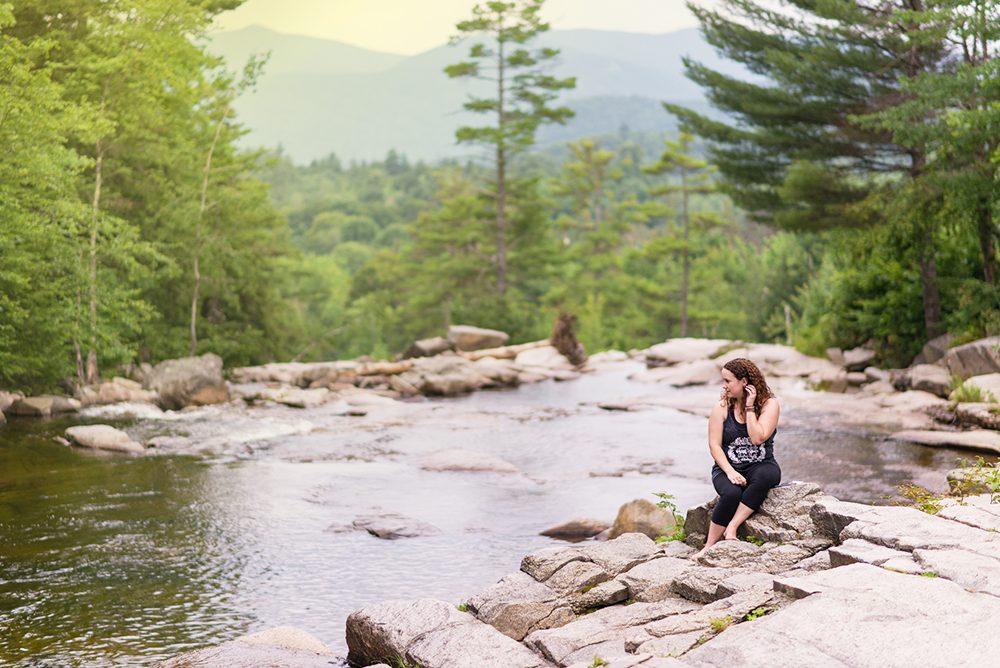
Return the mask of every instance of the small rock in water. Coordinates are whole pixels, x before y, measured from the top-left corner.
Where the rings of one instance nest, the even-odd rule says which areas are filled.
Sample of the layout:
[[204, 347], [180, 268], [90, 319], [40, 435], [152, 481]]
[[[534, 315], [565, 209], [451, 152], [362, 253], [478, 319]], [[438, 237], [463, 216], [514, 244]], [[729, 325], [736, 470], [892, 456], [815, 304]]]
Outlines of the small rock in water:
[[51, 414], [53, 402], [51, 398], [41, 397], [29, 397], [27, 398], [15, 400], [11, 405], [7, 411], [10, 414], [22, 416], [43, 417]]
[[651, 538], [655, 538], [661, 535], [670, 535], [674, 529], [675, 521], [672, 514], [644, 499], [638, 499], [621, 506], [609, 536], [611, 540], [625, 533], [642, 533]]
[[469, 451], [462, 448], [447, 448], [422, 456], [418, 462], [421, 469], [433, 471], [480, 471], [510, 473], [521, 473], [520, 469], [508, 462], [488, 454]]
[[598, 535], [612, 526], [611, 523], [589, 518], [575, 518], [567, 522], [540, 532], [540, 535], [576, 542]]
[[156, 664], [152, 668], [221, 668], [229, 666], [243, 668], [329, 668], [333, 666], [347, 666], [319, 640], [306, 632], [292, 627], [284, 626], [241, 637], [217, 646], [195, 650]]
[[440, 529], [422, 521], [392, 512], [385, 512], [358, 517], [351, 525], [356, 529], [365, 531], [381, 539], [394, 540], [399, 538], [437, 535], [441, 533]]
[[124, 432], [107, 425], [82, 425], [68, 428], [65, 433], [67, 438], [73, 443], [79, 446], [107, 450], [137, 453], [141, 454], [145, 451], [142, 445], [134, 441]]

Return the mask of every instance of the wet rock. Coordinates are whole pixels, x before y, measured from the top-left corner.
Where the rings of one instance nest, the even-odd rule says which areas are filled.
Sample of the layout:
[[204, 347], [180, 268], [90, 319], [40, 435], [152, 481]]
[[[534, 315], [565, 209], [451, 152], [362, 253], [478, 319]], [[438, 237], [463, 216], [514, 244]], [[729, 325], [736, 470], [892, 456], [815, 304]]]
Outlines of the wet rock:
[[965, 344], [948, 350], [940, 361], [940, 364], [953, 374], [965, 378], [996, 373], [1000, 373], [1000, 335]]
[[146, 451], [142, 445], [134, 441], [124, 432], [107, 425], [82, 425], [68, 428], [65, 433], [68, 440], [77, 446], [106, 450], [136, 453], [140, 454]]
[[505, 635], [519, 641], [533, 631], [561, 626], [573, 621], [576, 617], [571, 607], [551, 588], [536, 581], [525, 573], [519, 571], [506, 576], [497, 583], [475, 595], [466, 602], [467, 608], [479, 619], [492, 626]]
[[418, 466], [424, 470], [439, 471], [472, 471], [510, 473], [521, 473], [520, 469], [508, 462], [488, 454], [470, 451], [462, 448], [447, 448], [424, 455], [418, 458]]
[[422, 521], [392, 512], [381, 512], [358, 517], [351, 525], [356, 529], [365, 531], [381, 539], [392, 540], [408, 537], [416, 537], [437, 535], [441, 533], [440, 529]]
[[304, 631], [290, 627], [278, 627], [249, 635], [215, 646], [192, 651], [153, 665], [152, 668], [328, 668], [335, 663], [337, 657], [317, 639]]
[[990, 431], [973, 431], [953, 432], [908, 430], [891, 434], [888, 438], [892, 440], [907, 441], [933, 447], [955, 447], [996, 453], [1000, 453], [1000, 434]]
[[541, 531], [540, 535], [566, 540], [575, 541], [581, 540], [595, 536], [601, 533], [613, 525], [610, 523], [595, 519], [589, 518], [575, 518], [567, 522]]
[[426, 357], [432, 357], [448, 351], [454, 350], [454, 344], [446, 338], [440, 337], [433, 338], [413, 342], [403, 353], [403, 359]]
[[506, 345], [510, 338], [508, 334], [501, 331], [461, 325], [454, 325], [448, 328], [447, 338], [454, 346], [457, 351], [474, 351], [500, 347]]
[[539, 668], [552, 665], [517, 642], [469, 614], [458, 610], [453, 605], [432, 599], [422, 599], [415, 601], [395, 601], [368, 606], [352, 613], [347, 621], [348, 660], [359, 665], [368, 665], [377, 662], [395, 662], [401, 659], [408, 664], [415, 664], [431, 668], [443, 667], [466, 668]]
[[674, 581], [681, 575], [695, 567], [691, 561], [683, 558], [661, 557], [642, 563], [615, 578], [627, 586], [630, 598], [635, 601], [648, 602], [656, 602], [677, 596], [673, 588]]
[[12, 415], [34, 417], [45, 417], [51, 415], [53, 402], [51, 398], [41, 397], [28, 397], [21, 399], [17, 399], [7, 408], [6, 413]]
[[715, 357], [725, 348], [736, 345], [734, 341], [694, 338], [674, 338], [653, 346], [645, 351], [646, 360], [653, 365], [672, 365], [687, 362], [692, 362]]
[[222, 359], [217, 355], [209, 353], [199, 357], [193, 357], [164, 361], [154, 367], [146, 378], [145, 389], [157, 392], [157, 400], [160, 406], [169, 410], [178, 410], [188, 406], [209, 405], [222, 403], [228, 400], [228, 388], [222, 378]]
[[672, 514], [645, 499], [637, 499], [621, 506], [611, 530], [609, 537], [614, 538], [627, 533], [640, 533], [654, 539], [662, 535], [672, 535], [676, 523]]
[[43, 395], [39, 398], [49, 399], [52, 401], [51, 410], [51, 414], [61, 414], [78, 412], [82, 407], [82, 403], [76, 399], [67, 397], [52, 395]]

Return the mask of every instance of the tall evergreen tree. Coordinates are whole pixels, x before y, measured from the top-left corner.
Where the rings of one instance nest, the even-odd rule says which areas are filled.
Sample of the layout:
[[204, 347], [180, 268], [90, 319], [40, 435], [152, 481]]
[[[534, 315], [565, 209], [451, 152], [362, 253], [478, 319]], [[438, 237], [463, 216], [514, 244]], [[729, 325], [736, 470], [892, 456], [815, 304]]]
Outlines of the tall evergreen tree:
[[448, 77], [481, 79], [490, 83], [495, 93], [493, 97], [473, 98], [464, 105], [467, 110], [494, 117], [489, 125], [478, 127], [461, 127], [456, 134], [458, 141], [485, 145], [492, 153], [493, 176], [485, 193], [491, 212], [494, 242], [492, 261], [495, 277], [494, 289], [501, 297], [505, 295], [509, 284], [509, 256], [511, 245], [524, 242], [511, 235], [511, 207], [517, 187], [512, 187], [509, 171], [512, 159], [534, 143], [535, 132], [541, 124], [563, 123], [574, 115], [570, 108], [549, 106], [560, 91], [575, 87], [575, 78], [557, 79], [544, 73], [544, 65], [557, 56], [559, 51], [547, 48], [530, 50], [524, 46], [550, 27], [538, 17], [544, 0], [520, 0], [516, 2], [491, 1], [473, 8], [473, 18], [457, 23], [458, 34], [452, 43], [477, 35], [487, 38], [470, 46], [469, 60], [445, 68]]

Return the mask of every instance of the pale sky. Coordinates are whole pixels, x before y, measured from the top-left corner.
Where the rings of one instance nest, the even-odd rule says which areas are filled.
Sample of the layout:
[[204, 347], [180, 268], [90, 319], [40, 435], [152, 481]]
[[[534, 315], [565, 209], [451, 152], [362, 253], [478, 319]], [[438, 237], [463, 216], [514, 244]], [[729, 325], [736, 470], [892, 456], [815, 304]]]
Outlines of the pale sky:
[[[477, 0], [247, 0], [239, 9], [222, 14], [216, 22], [221, 30], [233, 30], [252, 25], [259, 25], [281, 33], [303, 35], [335, 40], [378, 51], [411, 55], [445, 44], [453, 34], [456, 22], [470, 17]], [[542, 15], [554, 29], [592, 29], [659, 34], [696, 26], [697, 22], [681, 0], [546, 0]]]

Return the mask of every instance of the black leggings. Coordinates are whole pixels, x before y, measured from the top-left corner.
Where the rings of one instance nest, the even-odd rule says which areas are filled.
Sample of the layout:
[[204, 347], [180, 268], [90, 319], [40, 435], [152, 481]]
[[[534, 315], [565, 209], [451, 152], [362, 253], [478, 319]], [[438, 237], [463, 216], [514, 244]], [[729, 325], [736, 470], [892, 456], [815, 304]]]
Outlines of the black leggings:
[[735, 485], [730, 481], [725, 473], [719, 469], [713, 476], [713, 484], [720, 497], [712, 516], [712, 522], [718, 525], [727, 526], [734, 516], [740, 502], [756, 511], [764, 501], [769, 490], [780, 483], [781, 470], [774, 460], [753, 464], [747, 471], [742, 473], [747, 482], [746, 487]]

